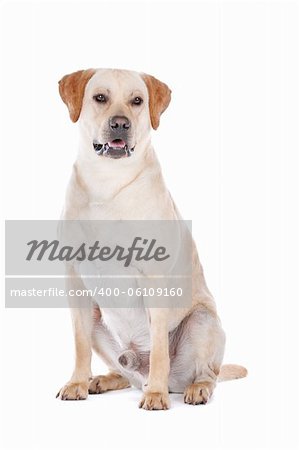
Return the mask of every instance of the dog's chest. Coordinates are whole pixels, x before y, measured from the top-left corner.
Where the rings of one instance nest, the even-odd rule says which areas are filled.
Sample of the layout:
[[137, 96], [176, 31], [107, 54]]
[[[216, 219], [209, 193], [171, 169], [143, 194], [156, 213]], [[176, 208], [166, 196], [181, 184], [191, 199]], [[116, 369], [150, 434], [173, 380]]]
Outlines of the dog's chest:
[[148, 317], [145, 309], [141, 307], [134, 308], [101, 308], [102, 318], [104, 322], [114, 339], [118, 344], [121, 350], [133, 349], [135, 351], [140, 351], [145, 352], [150, 350], [150, 334]]

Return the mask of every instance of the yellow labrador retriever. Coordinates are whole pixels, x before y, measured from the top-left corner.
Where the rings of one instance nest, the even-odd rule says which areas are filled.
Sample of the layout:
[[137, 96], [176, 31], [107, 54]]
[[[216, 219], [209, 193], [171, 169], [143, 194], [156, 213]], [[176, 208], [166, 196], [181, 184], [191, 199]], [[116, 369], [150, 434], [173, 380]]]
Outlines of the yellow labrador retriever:
[[[87, 399], [87, 395], [125, 388], [131, 385], [137, 386], [144, 391], [139, 407], [149, 410], [169, 409], [169, 392], [180, 392], [184, 394], [184, 401], [189, 404], [205, 404], [211, 396], [218, 380], [227, 380], [246, 376], [246, 368], [234, 365], [222, 365], [225, 342], [225, 335], [221, 327], [213, 298], [206, 285], [196, 249], [193, 244], [192, 259], [192, 306], [188, 308], [137, 308], [133, 310], [124, 308], [71, 308], [74, 328], [76, 358], [74, 371], [70, 381], [56, 394], [63, 400]], [[106, 69], [90, 69], [76, 72], [63, 77], [59, 84], [61, 98], [68, 108], [71, 120], [75, 122], [79, 121], [80, 133], [79, 151], [67, 192], [63, 218], [67, 220], [85, 219], [92, 220], [179, 220], [180, 216], [164, 183], [159, 164], [150, 139], [151, 128], [158, 129], [161, 115], [169, 105], [171, 92], [167, 85], [152, 76], [131, 71]], [[92, 377], [91, 372], [92, 349], [104, 360], [110, 370], [108, 374]], [[70, 278], [69, 283], [81, 284], [77, 278]]]

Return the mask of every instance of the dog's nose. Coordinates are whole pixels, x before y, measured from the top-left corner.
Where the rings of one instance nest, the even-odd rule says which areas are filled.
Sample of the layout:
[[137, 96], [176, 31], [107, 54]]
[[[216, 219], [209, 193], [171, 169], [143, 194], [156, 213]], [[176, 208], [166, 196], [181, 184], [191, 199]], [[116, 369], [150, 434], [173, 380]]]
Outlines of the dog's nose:
[[124, 116], [114, 116], [109, 119], [109, 125], [112, 130], [116, 130], [118, 129], [119, 131], [123, 129], [127, 130], [130, 128], [131, 124], [128, 118]]

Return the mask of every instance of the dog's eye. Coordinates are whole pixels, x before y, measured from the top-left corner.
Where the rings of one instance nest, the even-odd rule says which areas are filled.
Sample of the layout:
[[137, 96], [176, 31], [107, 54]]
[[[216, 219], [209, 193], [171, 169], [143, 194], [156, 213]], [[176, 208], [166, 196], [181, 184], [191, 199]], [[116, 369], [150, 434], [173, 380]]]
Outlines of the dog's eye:
[[106, 103], [107, 101], [107, 99], [105, 95], [103, 94], [100, 94], [96, 95], [93, 97], [96, 102], [102, 103]]
[[141, 97], [135, 97], [132, 102], [133, 105], [141, 105], [143, 101]]

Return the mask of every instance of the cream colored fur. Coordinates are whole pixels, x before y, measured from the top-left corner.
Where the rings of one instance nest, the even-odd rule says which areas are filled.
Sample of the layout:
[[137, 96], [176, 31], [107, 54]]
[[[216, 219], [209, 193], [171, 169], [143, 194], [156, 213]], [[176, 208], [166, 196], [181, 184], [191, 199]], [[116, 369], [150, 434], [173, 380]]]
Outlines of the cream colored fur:
[[[121, 389], [132, 384], [144, 390], [140, 405], [144, 409], [169, 409], [169, 392], [183, 392], [186, 404], [206, 403], [211, 396], [217, 380], [238, 378], [246, 375], [246, 369], [238, 366], [222, 366], [225, 338], [216, 311], [214, 300], [206, 285], [196, 249], [193, 243], [192, 266], [193, 285], [192, 290], [192, 307], [183, 309], [163, 308], [150, 309], [140, 308], [133, 310], [107, 308], [100, 310], [91, 303], [90, 308], [72, 309], [76, 350], [76, 365], [71, 379], [59, 392], [60, 399], [85, 399], [89, 393], [99, 393], [111, 389]], [[164, 182], [159, 164], [150, 139], [151, 125], [159, 123], [160, 115], [170, 101], [170, 91], [167, 86], [152, 77], [130, 71], [99, 69], [67, 76], [60, 83], [61, 96], [69, 108], [72, 120], [78, 116], [80, 133], [79, 150], [67, 191], [62, 219], [88, 219], [177, 220], [181, 218]], [[136, 148], [132, 157], [115, 160], [99, 156], [93, 150], [92, 143], [94, 139], [104, 142], [108, 118], [115, 115], [127, 116], [132, 125], [132, 141]], [[109, 375], [91, 378], [91, 362], [92, 348], [105, 361], [110, 371]], [[110, 101], [107, 105], [98, 105], [92, 97], [100, 93], [108, 93]], [[130, 105], [131, 96], [143, 97], [143, 104], [137, 108]], [[84, 287], [81, 280], [69, 279], [69, 283]], [[125, 361], [133, 367], [125, 368], [119, 361]], [[132, 343], [139, 348], [137, 352], [131, 349]], [[76, 306], [76, 299], [72, 299], [72, 306]], [[78, 96], [74, 101], [74, 91]]]

